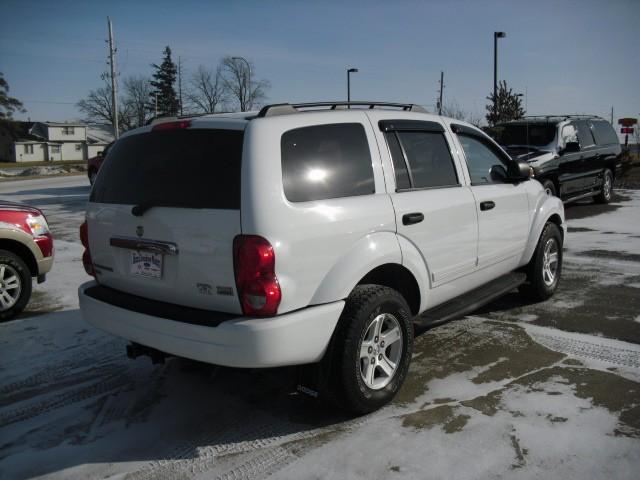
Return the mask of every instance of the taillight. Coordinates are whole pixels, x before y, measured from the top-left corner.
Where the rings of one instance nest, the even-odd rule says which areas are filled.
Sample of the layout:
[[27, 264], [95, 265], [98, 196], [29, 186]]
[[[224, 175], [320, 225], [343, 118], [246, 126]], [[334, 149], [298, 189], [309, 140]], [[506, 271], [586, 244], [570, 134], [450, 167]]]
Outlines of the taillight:
[[262, 237], [253, 235], [239, 235], [234, 238], [234, 266], [237, 290], [244, 314], [254, 316], [273, 316], [277, 314], [277, 310], [281, 300], [281, 290], [275, 272], [275, 253], [270, 243]]
[[95, 272], [93, 266], [89, 247], [88, 234], [88, 225], [85, 220], [80, 227], [80, 239], [82, 244], [85, 249], [82, 258], [83, 265], [85, 270], [88, 275], [95, 277]]

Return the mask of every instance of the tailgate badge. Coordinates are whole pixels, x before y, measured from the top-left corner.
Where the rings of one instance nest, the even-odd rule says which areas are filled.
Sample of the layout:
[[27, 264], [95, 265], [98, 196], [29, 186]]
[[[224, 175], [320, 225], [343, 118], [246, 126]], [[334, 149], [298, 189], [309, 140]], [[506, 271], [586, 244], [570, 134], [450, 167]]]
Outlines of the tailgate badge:
[[211, 285], [204, 283], [197, 283], [196, 285], [198, 290], [200, 294], [205, 295], [211, 295], [213, 294]]
[[140, 225], [136, 227], [136, 233], [138, 237], [142, 237], [144, 234], [144, 230], [143, 226], [140, 226]]

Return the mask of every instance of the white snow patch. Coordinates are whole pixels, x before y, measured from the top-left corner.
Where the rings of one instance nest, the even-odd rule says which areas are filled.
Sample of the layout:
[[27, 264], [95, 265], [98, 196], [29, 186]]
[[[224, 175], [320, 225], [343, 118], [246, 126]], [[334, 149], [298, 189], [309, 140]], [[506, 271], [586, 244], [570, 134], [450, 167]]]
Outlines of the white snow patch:
[[531, 314], [523, 313], [516, 316], [516, 319], [523, 322], [533, 322], [539, 318], [537, 314]]

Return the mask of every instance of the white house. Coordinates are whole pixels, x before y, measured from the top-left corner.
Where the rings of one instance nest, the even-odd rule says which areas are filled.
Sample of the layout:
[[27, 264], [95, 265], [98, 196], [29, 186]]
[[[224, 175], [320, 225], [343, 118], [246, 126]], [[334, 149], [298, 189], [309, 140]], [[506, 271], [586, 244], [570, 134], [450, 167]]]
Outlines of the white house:
[[12, 149], [7, 144], [0, 148], [8, 158], [1, 160], [17, 162], [66, 161], [84, 161], [100, 152], [114, 139], [112, 126], [108, 125], [90, 125], [79, 123], [38, 122], [22, 122], [19, 139], [15, 140], [0, 137], [0, 142], [12, 142]]

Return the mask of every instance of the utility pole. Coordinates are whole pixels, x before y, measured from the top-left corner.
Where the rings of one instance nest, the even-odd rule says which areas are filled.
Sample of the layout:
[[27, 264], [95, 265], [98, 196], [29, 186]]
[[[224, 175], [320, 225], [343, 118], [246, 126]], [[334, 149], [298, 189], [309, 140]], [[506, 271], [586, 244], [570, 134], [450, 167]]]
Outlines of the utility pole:
[[443, 91], [444, 87], [443, 80], [443, 71], [441, 71], [440, 84], [439, 94], [438, 109], [438, 115], [442, 115], [442, 110], [443, 104], [442, 106], [443, 98]]
[[115, 54], [112, 25], [110, 17], [107, 17], [108, 22], [109, 44], [109, 54], [110, 66], [111, 86], [112, 108], [114, 135], [116, 141], [119, 137], [119, 127], [117, 95], [116, 77]]
[[179, 55], [178, 60], [178, 77], [179, 97], [179, 108], [180, 114], [182, 117], [183, 113], [182, 90], [181, 83], [181, 58]]
[[614, 110], [614, 108], [612, 105], [611, 110], [611, 120], [610, 122], [613, 127]]

